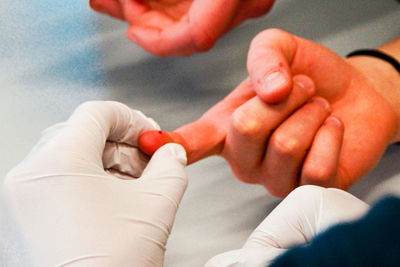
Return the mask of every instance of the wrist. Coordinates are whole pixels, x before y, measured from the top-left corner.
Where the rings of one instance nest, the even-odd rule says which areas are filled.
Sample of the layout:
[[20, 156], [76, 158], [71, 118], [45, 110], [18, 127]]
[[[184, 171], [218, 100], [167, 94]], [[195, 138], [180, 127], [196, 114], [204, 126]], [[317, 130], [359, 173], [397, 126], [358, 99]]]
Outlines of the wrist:
[[[396, 115], [396, 121], [397, 129], [392, 142], [400, 142], [400, 73], [389, 63], [382, 59], [370, 56], [359, 55], [354, 57], [346, 58], [347, 62], [360, 72], [365, 77], [369, 80], [374, 87], [377, 93], [379, 93], [387, 102], [395, 113]], [[400, 39], [392, 43], [378, 48], [381, 51], [391, 56], [400, 62]]]

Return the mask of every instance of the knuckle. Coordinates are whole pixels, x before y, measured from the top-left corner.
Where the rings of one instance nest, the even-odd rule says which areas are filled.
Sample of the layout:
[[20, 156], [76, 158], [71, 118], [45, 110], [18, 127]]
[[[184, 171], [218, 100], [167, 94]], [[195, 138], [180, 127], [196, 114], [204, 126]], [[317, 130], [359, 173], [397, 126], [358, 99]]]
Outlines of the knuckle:
[[232, 115], [231, 124], [232, 129], [240, 135], [246, 137], [253, 137], [258, 136], [263, 132], [263, 128], [262, 125], [257, 119], [253, 117], [251, 113], [246, 110], [241, 109], [237, 109]]
[[287, 156], [293, 157], [297, 155], [302, 148], [300, 140], [296, 138], [286, 134], [285, 133], [278, 132], [274, 134], [273, 134], [270, 141], [270, 145], [271, 147], [278, 155]]

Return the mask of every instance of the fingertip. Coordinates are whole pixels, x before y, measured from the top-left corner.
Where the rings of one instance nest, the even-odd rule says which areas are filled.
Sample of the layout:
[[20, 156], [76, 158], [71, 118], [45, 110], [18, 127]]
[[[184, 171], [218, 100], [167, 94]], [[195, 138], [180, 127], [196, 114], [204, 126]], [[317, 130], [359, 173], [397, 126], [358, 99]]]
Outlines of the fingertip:
[[292, 90], [291, 85], [288, 84], [290, 83], [288, 83], [281, 87], [282, 88], [277, 88], [273, 90], [265, 90], [265, 88], [261, 88], [257, 93], [258, 97], [264, 101], [265, 102], [271, 104], [277, 104], [287, 99], [290, 94]]
[[118, 2], [111, 1], [107, 2], [104, 2], [100, 3], [99, 1], [95, 0], [89, 0], [89, 6], [95, 11], [104, 14], [106, 14], [119, 19], [124, 20], [124, 16], [123, 13], [122, 8]]
[[313, 96], [315, 97], [311, 98], [309, 102], [310, 104], [315, 103], [324, 108], [322, 109], [330, 114], [332, 112], [332, 108], [329, 102], [325, 98], [318, 96]]
[[293, 79], [290, 66], [296, 49], [292, 36], [281, 30], [271, 29], [262, 32], [255, 37], [251, 42], [247, 60], [247, 66], [248, 72], [252, 80], [253, 84], [258, 92], [259, 97], [268, 103], [278, 103], [286, 99], [291, 92], [293, 85]]
[[344, 124], [340, 119], [334, 116], [330, 116], [325, 121], [314, 138], [314, 141], [308, 154], [303, 167], [301, 175], [301, 184], [313, 184], [327, 187], [335, 185], [337, 181], [340, 155], [343, 142], [344, 130]]
[[96, 10], [96, 9], [98, 6], [97, 2], [95, 1], [97, 0], [89, 0], [89, 5], [92, 9]]
[[174, 142], [173, 141], [170, 135], [166, 132], [154, 130], [155, 131], [148, 131], [142, 134], [138, 139], [138, 144], [140, 149], [145, 153], [150, 156], [152, 156], [159, 148], [168, 143]]
[[289, 84], [288, 78], [283, 72], [279, 71], [275, 71], [267, 75], [264, 81], [263, 88], [266, 92], [273, 92], [280, 89], [288, 86]]
[[141, 45], [149, 41], [149, 39], [155, 40], [157, 36], [159, 36], [161, 30], [157, 28], [149, 26], [139, 25], [131, 25], [126, 32], [126, 34], [129, 40], [136, 44]]
[[309, 77], [305, 75], [297, 75], [293, 77], [293, 81], [296, 85], [301, 87], [301, 88], [305, 89], [307, 94], [309, 94], [309, 96], [311, 96], [315, 95], [316, 91], [316, 87], [314, 81]]
[[174, 143], [179, 145], [185, 150], [187, 149], [187, 145], [182, 137], [178, 133], [172, 132], [167, 132], [159, 130], [150, 130], [152, 131], [147, 131], [142, 134], [138, 139], [138, 144], [140, 149], [145, 153], [150, 156], [151, 156], [160, 148], [165, 145], [170, 143]]
[[329, 116], [325, 121], [325, 125], [333, 126], [334, 127], [342, 131], [344, 130], [344, 125], [343, 123], [338, 117], [334, 116]]
[[137, 36], [133, 30], [132, 31], [130, 27], [126, 32], [126, 36], [128, 39], [129, 40], [133, 43], [139, 45], [139, 40]]
[[304, 89], [309, 96], [313, 96], [316, 92], [316, 88], [314, 83], [312, 79], [305, 75], [297, 75], [292, 78], [293, 82], [291, 82], [290, 75], [287, 75], [279, 71], [280, 72], [274, 72], [270, 74], [265, 78], [265, 82], [260, 87], [256, 88], [258, 96], [267, 103], [273, 104], [277, 104], [287, 99], [291, 93], [294, 86], [298, 86]]
[[138, 45], [148, 52], [158, 56], [165, 56], [162, 48], [160, 43], [161, 41], [160, 39], [161, 29], [151, 26], [131, 25], [127, 31], [126, 30], [126, 35], [129, 40], [133, 43]]
[[89, 3], [90, 8], [97, 12], [105, 14], [108, 14], [108, 10], [106, 9], [100, 4], [96, 1], [94, 0], [90, 0]]
[[127, 30], [126, 34], [127, 38], [132, 42], [142, 47], [146, 51], [156, 56], [162, 57], [179, 56], [189, 56], [194, 52], [188, 47], [187, 40], [184, 40], [184, 37], [178, 35], [183, 33], [176, 29], [180, 25], [176, 25], [176, 27], [170, 27], [167, 29], [163, 29], [153, 26], [133, 25]]

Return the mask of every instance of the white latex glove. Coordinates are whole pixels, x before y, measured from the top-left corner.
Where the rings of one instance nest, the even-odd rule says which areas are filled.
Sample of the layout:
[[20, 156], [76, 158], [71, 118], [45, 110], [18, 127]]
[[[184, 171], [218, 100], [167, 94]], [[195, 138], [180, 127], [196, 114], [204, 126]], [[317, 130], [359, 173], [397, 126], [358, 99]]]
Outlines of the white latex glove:
[[329, 227], [340, 222], [350, 221], [358, 218], [365, 214], [369, 207], [367, 204], [348, 193], [338, 189], [318, 187], [318, 186], [307, 185], [298, 188], [293, 191], [278, 205], [254, 231], [241, 249], [231, 251], [220, 254], [214, 257], [206, 263], [205, 267], [264, 267], [270, 264], [276, 257], [295, 245], [309, 243], [319, 233], [325, 230]]
[[186, 153], [181, 146], [174, 144], [165, 145], [156, 152], [148, 164], [148, 159], [136, 148], [138, 136], [145, 131], [160, 128], [156, 123], [139, 112], [117, 102], [87, 102], [77, 108], [67, 122], [58, 124], [46, 130], [43, 136], [28, 157], [7, 175], [4, 187], [6, 198], [19, 226], [34, 266], [162, 266], [166, 242], [170, 233], [179, 204], [187, 185], [187, 179], [184, 169], [186, 162]]

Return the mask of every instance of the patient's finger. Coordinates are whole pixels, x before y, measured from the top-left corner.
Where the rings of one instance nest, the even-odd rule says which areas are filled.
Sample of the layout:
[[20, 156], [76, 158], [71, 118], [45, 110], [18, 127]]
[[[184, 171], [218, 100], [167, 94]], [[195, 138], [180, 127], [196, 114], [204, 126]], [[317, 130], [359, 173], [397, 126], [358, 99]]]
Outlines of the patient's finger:
[[179, 21], [166, 25], [165, 21], [165, 17], [160, 20], [160, 26], [153, 22], [147, 25], [139, 24], [134, 24], [127, 30], [127, 35], [130, 40], [139, 45], [149, 52], [156, 55], [161, 56], [189, 55], [195, 52], [201, 51], [205, 51], [211, 48], [218, 39], [225, 31], [235, 13], [238, 6], [239, 0], [195, 0], [191, 6], [187, 15], [183, 16]]
[[249, 51], [247, 61], [247, 67], [249, 75], [259, 96], [268, 103], [278, 103], [290, 95], [291, 85], [291, 76], [298, 74], [302, 74], [306, 75], [312, 79], [316, 85], [317, 89], [317, 95], [321, 96], [331, 102], [344, 94], [349, 85], [351, 79], [352, 71], [349, 64], [342, 64], [343, 59], [339, 56], [323, 46], [278, 29], [268, 29], [260, 33], [252, 40]]
[[118, 0], [90, 0], [89, 3], [90, 7], [96, 11], [100, 13], [107, 14], [111, 16], [119, 19], [124, 20], [124, 15], [122, 7]]
[[256, 95], [249, 80], [245, 79], [235, 90], [205, 113], [201, 118], [196, 121], [183, 126], [172, 132], [167, 132], [151, 131], [142, 135], [139, 139], [139, 145], [142, 151], [150, 155], [161, 146], [166, 143], [174, 142], [182, 145], [187, 152], [188, 164], [193, 163], [208, 156], [220, 154], [223, 148], [227, 130], [229, 126], [230, 118], [235, 109]]
[[324, 124], [319, 130], [315, 138], [311, 148], [305, 160], [301, 174], [301, 178], [300, 185], [309, 184], [318, 185], [326, 187], [333, 186], [340, 186], [335, 184], [335, 179], [337, 176], [338, 164], [343, 140], [344, 130], [344, 125], [337, 117], [331, 116], [326, 120]]
[[286, 120], [273, 134], [268, 144], [266, 155], [264, 159], [262, 168], [266, 178], [263, 185], [274, 195], [279, 196], [285, 196], [300, 184], [299, 177], [301, 172], [301, 168], [307, 153], [313, 142], [314, 137], [325, 120], [329, 116], [331, 109], [328, 101], [320, 97], [314, 97], [311, 101], [302, 107]]
[[272, 7], [273, 3], [274, 5], [275, 0], [262, 0], [264, 1], [256, 0], [244, 0], [246, 1], [241, 1], [236, 13], [228, 28], [229, 28], [229, 31], [247, 19], [259, 17], [269, 12]]
[[263, 183], [264, 176], [260, 172], [268, 141], [274, 130], [278, 128], [281, 123], [297, 109], [305, 103], [315, 92], [315, 87], [311, 79], [305, 76], [299, 75], [295, 77], [295, 79], [293, 91], [289, 98], [279, 104], [274, 105], [266, 104], [257, 96], [245, 103], [236, 110], [232, 116], [231, 123], [226, 139], [223, 155], [229, 163], [236, 176], [243, 181], [251, 183]]
[[292, 59], [296, 53], [297, 46], [293, 36], [281, 30], [273, 29], [269, 29], [260, 33], [252, 40], [249, 51], [247, 61], [247, 69], [259, 97], [268, 103], [279, 103], [289, 96], [292, 88], [292, 71], [290, 67]]

